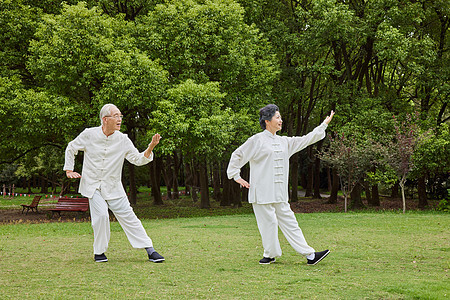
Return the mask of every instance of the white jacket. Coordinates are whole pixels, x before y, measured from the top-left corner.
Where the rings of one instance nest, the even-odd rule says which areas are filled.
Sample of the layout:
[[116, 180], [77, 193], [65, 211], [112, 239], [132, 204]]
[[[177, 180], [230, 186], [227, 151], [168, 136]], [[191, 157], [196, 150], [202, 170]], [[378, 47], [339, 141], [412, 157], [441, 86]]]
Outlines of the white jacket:
[[325, 131], [328, 125], [323, 123], [307, 135], [299, 137], [289, 137], [274, 135], [267, 130], [254, 135], [234, 151], [230, 159], [227, 171], [228, 178], [236, 180], [240, 178], [240, 169], [248, 162], [250, 162], [250, 178], [249, 182], [250, 186], [248, 199], [250, 203], [265, 204], [272, 203], [287, 202], [289, 198], [288, 193], [289, 158], [295, 153], [320, 140], [326, 136]]
[[79, 191], [84, 197], [92, 198], [96, 188], [100, 190], [102, 195], [105, 200], [117, 199], [126, 196], [126, 193], [121, 182], [123, 163], [125, 158], [131, 163], [140, 166], [148, 163], [153, 160], [153, 151], [148, 159], [135, 148], [133, 144], [126, 134], [116, 131], [108, 137], [103, 132], [101, 127], [86, 128], [81, 134], [68, 144], [65, 153], [65, 161], [64, 170], [73, 170], [74, 166], [74, 158], [78, 151], [84, 151], [84, 156]]

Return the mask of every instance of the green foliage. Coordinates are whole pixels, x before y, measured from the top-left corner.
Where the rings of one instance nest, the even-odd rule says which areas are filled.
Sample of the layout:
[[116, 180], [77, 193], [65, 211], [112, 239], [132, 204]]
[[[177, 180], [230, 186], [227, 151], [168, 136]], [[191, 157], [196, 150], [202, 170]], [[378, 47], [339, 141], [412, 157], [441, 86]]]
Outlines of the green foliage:
[[412, 172], [415, 176], [419, 176], [421, 174], [427, 173], [432, 175], [442, 173], [444, 174], [450, 172], [450, 135], [449, 124], [442, 124], [438, 130], [429, 132], [424, 135], [422, 139], [419, 140], [417, 148], [414, 152], [413, 157], [414, 168]]
[[203, 84], [198, 84], [191, 80], [186, 81], [168, 90], [168, 100], [163, 100], [158, 107], [165, 110], [158, 109], [153, 112], [154, 120], [153, 127], [165, 134], [169, 144], [165, 145], [164, 139], [161, 143], [162, 150], [169, 152], [176, 148], [181, 150], [184, 155], [189, 158], [193, 158], [197, 156], [205, 158], [218, 158], [225, 151], [225, 147], [229, 142], [233, 129], [230, 125], [230, 120], [232, 113], [230, 109], [223, 109], [223, 99], [226, 95], [220, 92], [220, 88], [218, 83], [210, 82]]
[[367, 172], [366, 175], [365, 181], [371, 186], [382, 183], [386, 184], [388, 186], [393, 186], [398, 180], [397, 176], [395, 172], [392, 168], [390, 168], [387, 166], [381, 166], [381, 168], [376, 168], [375, 172], [371, 171]]
[[123, 33], [126, 29], [126, 23], [120, 19], [114, 19], [104, 14], [97, 8], [87, 9], [85, 3], [81, 2], [74, 6], [65, 5], [61, 15], [46, 15], [36, 31], [36, 39], [29, 44], [31, 54], [28, 64], [36, 79], [47, 88], [55, 93], [67, 96], [80, 102], [88, 103], [93, 92], [101, 87], [102, 78], [101, 67], [107, 60], [107, 56], [120, 46], [125, 48], [129, 47], [130, 42]]
[[158, 5], [146, 16], [137, 19], [137, 38], [140, 48], [147, 52], [152, 59], [158, 59], [170, 75], [175, 84], [191, 79], [201, 84], [211, 81], [220, 83], [220, 87], [227, 95], [227, 105], [237, 111], [243, 108], [251, 108], [255, 109], [270, 97], [271, 84], [276, 77], [277, 71], [268, 43], [259, 33], [257, 29], [244, 23], [243, 16], [243, 9], [235, 1], [207, 1], [200, 3], [190, 0], [184, 0], [165, 3]]
[[[15, 177], [29, 179], [34, 176], [44, 178], [48, 180], [52, 180], [56, 178], [56, 182], [53, 182], [53, 186], [61, 186], [64, 179], [64, 171], [60, 168], [64, 163], [64, 153], [63, 149], [55, 149], [55, 147], [50, 146], [46, 146], [38, 151], [34, 151], [28, 155], [19, 160], [18, 161], [18, 167], [15, 173]], [[51, 176], [56, 174], [58, 176]]]
[[31, 89], [26, 89], [20, 84], [20, 80], [17, 77], [7, 78], [0, 77], [0, 125], [3, 129], [0, 133], [0, 138], [3, 142], [0, 144], [0, 148], [2, 153], [2, 162], [12, 161], [16, 158], [24, 155], [31, 150], [36, 149], [44, 145], [53, 145], [60, 148], [65, 142], [65, 135], [69, 129], [68, 127], [62, 127], [61, 124], [70, 124], [72, 108], [67, 106], [68, 102], [66, 97], [60, 97], [49, 94], [45, 91], [37, 92]]
[[[194, 1], [112, 0], [64, 1], [0, 0], [0, 139], [0, 163], [15, 162], [24, 166], [22, 174], [35, 168], [33, 159], [38, 156], [41, 165], [54, 165], [51, 159], [45, 161], [48, 151], [45, 146], [52, 145], [56, 156], [68, 142], [85, 127], [98, 125], [98, 109], [106, 102], [115, 102], [125, 115], [124, 128], [140, 147], [144, 147], [153, 133], [160, 132], [164, 137], [156, 151], [172, 153], [178, 150], [219, 160], [227, 159], [232, 151], [247, 138], [259, 130], [257, 119], [258, 109], [268, 103], [277, 103], [285, 120], [284, 134], [303, 134], [318, 124], [331, 108], [338, 113], [328, 129], [354, 138], [357, 145], [387, 145], [394, 137], [392, 115], [400, 117], [419, 110], [421, 131], [430, 133], [418, 145], [413, 157], [412, 177], [424, 174], [439, 176], [449, 171], [448, 132], [450, 79], [448, 1], [410, 1], [378, 0], [362, 2], [334, 0], [305, 1], [227, 0]], [[389, 168], [378, 162], [368, 175], [375, 181], [390, 179]], [[203, 113], [191, 112], [199, 105]]]
[[2, 0], [0, 3], [0, 47], [0, 76], [9, 77], [9, 76], [18, 75], [22, 78], [29, 78], [29, 73], [25, 66], [26, 57], [28, 53], [28, 45], [30, 40], [33, 36], [38, 23], [39, 23], [42, 12], [38, 9], [23, 4], [22, 1]]
[[[450, 201], [449, 203], [448, 199], [442, 199], [439, 203], [437, 209], [438, 211], [449, 212], [450, 210]], [[448, 189], [447, 193], [450, 194], [450, 192]]]
[[[126, 52], [122, 50], [116, 50], [107, 56], [108, 62], [102, 66], [102, 73], [104, 75], [101, 89], [95, 92], [94, 102], [99, 103], [98, 111], [102, 105], [109, 103], [113, 103], [118, 106], [125, 117], [123, 121], [126, 130], [131, 130], [136, 127], [144, 129], [144, 138], [146, 135], [146, 130], [149, 126], [149, 118], [151, 118], [151, 113], [156, 107], [158, 101], [165, 96], [165, 90], [167, 87], [167, 73], [158, 63], [151, 60], [145, 54], [141, 53], [137, 50]], [[150, 139], [145, 138], [140, 142], [145, 149], [152, 137], [147, 137]]]
[[[151, 60], [137, 48], [131, 34], [134, 30], [134, 25], [126, 21], [119, 15], [114, 18], [104, 14], [98, 7], [87, 8], [85, 3], [81, 2], [74, 6], [64, 5], [60, 15], [47, 15], [37, 31], [36, 40], [32, 41], [30, 48], [32, 55], [29, 60], [29, 67], [44, 88], [52, 93], [65, 96], [70, 100], [69, 106], [74, 112], [74, 120], [68, 124], [72, 126], [72, 133], [67, 136], [69, 140], [84, 127], [98, 125], [98, 110], [106, 103], [115, 103], [125, 115], [124, 126], [127, 131], [133, 131], [138, 127], [144, 129], [148, 128], [148, 120], [150, 112], [155, 106], [156, 101], [162, 97], [166, 88], [167, 80], [167, 74], [159, 64]], [[147, 145], [149, 140], [143, 140], [143, 144]]]
[[111, 16], [115, 17], [118, 15], [124, 15], [125, 20], [134, 21], [138, 15], [144, 15], [155, 6], [156, 3], [163, 2], [159, 0], [103, 0], [87, 0], [89, 7], [96, 6], [100, 7], [105, 13]]

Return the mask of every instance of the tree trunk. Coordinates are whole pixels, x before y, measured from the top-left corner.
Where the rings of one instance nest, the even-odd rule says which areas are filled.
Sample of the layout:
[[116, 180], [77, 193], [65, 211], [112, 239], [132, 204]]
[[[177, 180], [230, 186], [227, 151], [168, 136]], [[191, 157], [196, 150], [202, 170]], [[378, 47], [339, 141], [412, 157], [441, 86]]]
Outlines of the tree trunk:
[[351, 193], [350, 192], [351, 202], [350, 207], [353, 209], [363, 208], [364, 206], [364, 205], [361, 198], [361, 192], [362, 190], [361, 185], [357, 184], [353, 189]]
[[137, 202], [137, 190], [135, 176], [135, 167], [134, 165], [130, 163], [128, 167], [129, 175], [129, 200], [132, 205], [136, 204]]
[[200, 208], [210, 208], [209, 191], [208, 179], [207, 172], [207, 166], [205, 161], [201, 161], [200, 163], [199, 161], [199, 175], [200, 183], [201, 199]]
[[221, 177], [220, 166], [220, 162], [215, 162], [212, 164], [213, 180], [213, 191], [214, 199], [217, 201], [221, 201]]
[[27, 189], [27, 194], [31, 194], [32, 193], [31, 184], [31, 179], [28, 179], [27, 181], [27, 185], [28, 191]]
[[162, 168], [162, 172], [165, 184], [166, 184], [167, 191], [167, 195], [169, 199], [173, 199], [172, 196], [172, 179], [173, 175], [172, 166], [172, 160], [170, 155], [169, 155], [167, 156], [166, 157], [166, 161], [164, 165], [164, 168]]
[[231, 186], [232, 194], [231, 203], [233, 207], [241, 207], [242, 205], [241, 196], [242, 198], [242, 191], [243, 189], [248, 190], [245, 188], [241, 188], [239, 184], [233, 181], [232, 183], [231, 181]]
[[399, 182], [397, 181], [393, 186], [391, 190], [391, 198], [399, 198]]
[[200, 181], [199, 170], [198, 166], [196, 162], [192, 162], [192, 166], [191, 170], [192, 174], [192, 178], [191, 195], [194, 203], [196, 203], [198, 200], [198, 194], [200, 184], [199, 181]]
[[426, 176], [424, 175], [418, 178], [418, 193], [419, 203], [418, 205], [420, 209], [423, 209], [427, 207], [428, 205], [426, 190]]
[[368, 185], [367, 181], [363, 181], [364, 189], [366, 197], [366, 202], [367, 200], [368, 205], [371, 205], [372, 201], [371, 189], [370, 188], [369, 183]]
[[222, 192], [220, 203], [220, 206], [230, 206], [232, 201], [232, 185], [235, 181], [233, 179], [229, 180], [227, 176], [226, 170], [227, 166], [227, 162], [223, 161], [225, 162], [222, 162], [221, 174], [223, 187]]
[[65, 189], [67, 188], [67, 184], [65, 180], [63, 180], [61, 185], [61, 189], [59, 195], [59, 197], [63, 197], [63, 196], [65, 193]]
[[[317, 156], [316, 155], [314, 162], [314, 193], [313, 198], [316, 199], [320, 199], [322, 198], [320, 194], [320, 158]], [[323, 140], [322, 140], [317, 143], [317, 150], [315, 151], [320, 152], [323, 144]]]
[[176, 152], [174, 152], [173, 157], [173, 170], [172, 177], [173, 195], [173, 199], [179, 199], [178, 180], [178, 172], [180, 163], [179, 162], [178, 156]]
[[47, 178], [46, 178], [43, 176], [41, 176], [41, 192], [39, 192], [44, 194], [48, 193], [48, 183]]
[[[135, 167], [132, 163], [127, 163], [129, 179], [129, 182], [128, 197], [131, 204], [136, 204], [137, 200], [137, 191], [135, 173]], [[130, 124], [126, 124], [129, 126], [127, 132], [128, 135], [130, 139], [133, 143], [134, 145], [136, 138], [136, 131], [134, 126], [131, 122]], [[128, 190], [125, 188], [124, 186], [125, 190]]]
[[344, 193], [344, 211], [347, 212], [348, 202], [348, 197], [347, 193]]
[[290, 161], [290, 167], [291, 189], [291, 193], [290, 198], [291, 202], [297, 202], [298, 200], [298, 171], [299, 167], [298, 154], [296, 153], [291, 157]]
[[161, 174], [162, 164], [162, 158], [159, 157], [155, 159], [150, 163], [151, 167], [151, 174], [150, 174], [152, 190], [153, 199], [153, 204], [156, 205], [163, 205], [163, 202], [160, 187]]
[[332, 188], [332, 182], [331, 169], [329, 168], [327, 168], [327, 187], [328, 185], [327, 190], [329, 192], [331, 192]]
[[57, 185], [56, 183], [57, 179], [55, 173], [52, 173], [52, 194], [56, 194], [56, 189]]
[[233, 182], [234, 181], [230, 180], [227, 179], [223, 181], [223, 187], [222, 194], [220, 202], [220, 206], [230, 206], [231, 204], [231, 193], [232, 195], [231, 189], [231, 185]]
[[406, 201], [404, 188], [404, 184], [400, 183], [401, 192], [402, 198], [403, 209], [403, 213], [407, 212], [406, 211]]
[[[313, 182], [313, 173], [314, 169], [313, 168], [313, 164], [310, 162], [313, 160], [309, 159], [308, 159], [307, 164], [308, 164], [307, 169], [307, 182], [305, 192], [305, 197], [310, 197], [314, 194], [312, 194]], [[310, 158], [311, 158], [311, 147], [312, 146], [308, 147], [308, 158]]]
[[184, 163], [185, 179], [186, 195], [191, 195], [191, 191], [193, 184], [193, 174], [190, 160], [186, 159], [184, 159]]
[[191, 186], [190, 192], [191, 196], [193, 202], [196, 203], [198, 200], [198, 188], [194, 186]]
[[[237, 197], [235, 200], [234, 205], [236, 207], [242, 207], [242, 203], [244, 202], [248, 202], [248, 195], [249, 189], [245, 188], [240, 188], [240, 184], [239, 186], [240, 194], [241, 197]], [[248, 182], [249, 182], [249, 168], [246, 166], [242, 168], [242, 174], [244, 179]]]
[[376, 184], [372, 186], [372, 200], [370, 204], [372, 206], [379, 206], [381, 205], [380, 202], [378, 186], [378, 184]]
[[335, 169], [332, 169], [331, 174], [332, 172], [332, 186], [329, 199], [328, 198], [328, 203], [331, 204], [335, 204], [337, 203], [337, 199], [339, 188], [339, 178]]

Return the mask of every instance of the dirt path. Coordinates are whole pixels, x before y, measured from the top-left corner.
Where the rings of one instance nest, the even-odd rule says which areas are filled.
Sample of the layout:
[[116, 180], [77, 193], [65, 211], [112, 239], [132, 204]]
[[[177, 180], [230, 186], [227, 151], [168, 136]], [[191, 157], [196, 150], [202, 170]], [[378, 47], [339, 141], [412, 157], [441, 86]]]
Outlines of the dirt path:
[[[60, 218], [57, 214], [52, 219], [51, 212], [47, 211], [50, 205], [39, 205], [39, 213], [32, 212], [22, 214], [21, 209], [10, 209], [0, 210], [0, 224], [11, 223], [33, 223], [56, 222], [68, 222], [73, 221], [78, 222], [89, 221], [89, 213], [81, 214], [74, 212], [69, 212], [63, 213]], [[300, 202], [291, 203], [292, 210], [296, 213], [334, 212], [344, 212], [344, 204], [343, 200], [339, 200], [337, 204], [327, 204], [327, 198], [321, 199], [311, 199], [299, 201]], [[381, 202], [381, 206], [366, 208], [372, 210], [402, 210], [402, 203], [401, 199], [382, 198]], [[418, 210], [418, 201], [407, 201], [407, 210]], [[430, 209], [435, 209], [439, 201], [429, 201]]]

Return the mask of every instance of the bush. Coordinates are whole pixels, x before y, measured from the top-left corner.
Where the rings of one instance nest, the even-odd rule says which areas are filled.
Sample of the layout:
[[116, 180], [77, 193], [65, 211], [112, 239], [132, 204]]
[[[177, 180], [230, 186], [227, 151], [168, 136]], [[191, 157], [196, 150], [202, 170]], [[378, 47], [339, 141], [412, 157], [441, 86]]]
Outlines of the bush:
[[440, 201], [438, 205], [437, 210], [440, 211], [449, 212], [450, 210], [450, 204], [448, 200], [446, 199], [444, 199]]

